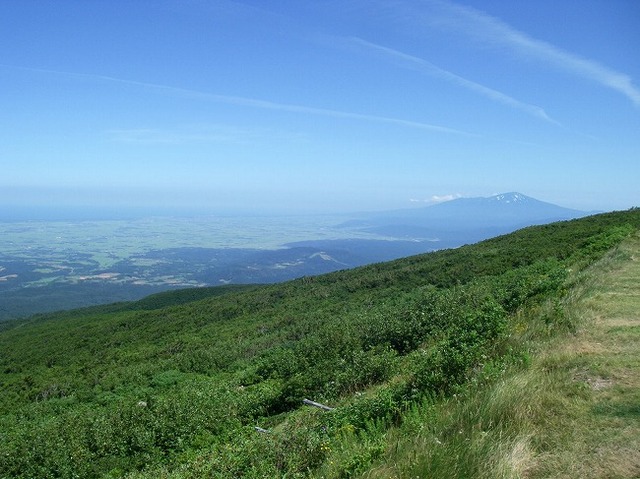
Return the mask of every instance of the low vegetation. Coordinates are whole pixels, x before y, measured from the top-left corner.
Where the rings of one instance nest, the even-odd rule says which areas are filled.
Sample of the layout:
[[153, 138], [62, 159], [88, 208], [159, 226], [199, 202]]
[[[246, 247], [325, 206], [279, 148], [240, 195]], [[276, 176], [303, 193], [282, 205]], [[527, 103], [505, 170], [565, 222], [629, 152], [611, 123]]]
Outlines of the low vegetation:
[[544, 321], [531, 321], [547, 314], [550, 304], [526, 313], [528, 331], [521, 337], [531, 353], [524, 364], [509, 364], [504, 373], [487, 385], [471, 380], [458, 395], [436, 402], [427, 402], [414, 407], [404, 415], [402, 423], [385, 431], [382, 456], [361, 477], [371, 478], [424, 477], [523, 478], [640, 478], [640, 383], [638, 373], [640, 366], [640, 343], [638, 335], [640, 323], [640, 236], [636, 233], [619, 247], [611, 250], [603, 260], [574, 276], [567, 292], [560, 300], [561, 314], [565, 315], [565, 327], [549, 336]]
[[[268, 286], [159, 295], [140, 302], [93, 308], [5, 323], [0, 334], [0, 477], [37, 478], [73, 477], [186, 478], [215, 477], [517, 477], [525, 471], [546, 478], [541, 457], [552, 457], [555, 445], [567, 440], [565, 426], [550, 427], [550, 435], [539, 435], [555, 418], [544, 416], [548, 403], [531, 403], [532, 392], [551, 390], [541, 379], [562, 383], [565, 372], [544, 348], [582, 327], [570, 306], [583, 291], [589, 267], [640, 229], [640, 209], [529, 228], [474, 245]], [[588, 373], [571, 394], [586, 401], [596, 389], [584, 386], [610, 377]], [[334, 408], [329, 411], [303, 405], [305, 397]], [[618, 411], [634, 414], [631, 403]]]

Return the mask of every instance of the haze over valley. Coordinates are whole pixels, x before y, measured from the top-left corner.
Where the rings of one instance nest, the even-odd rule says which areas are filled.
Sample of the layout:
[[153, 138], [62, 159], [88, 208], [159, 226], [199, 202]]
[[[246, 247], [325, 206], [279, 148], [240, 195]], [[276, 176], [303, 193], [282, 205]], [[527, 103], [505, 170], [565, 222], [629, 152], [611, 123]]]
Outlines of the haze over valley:
[[0, 223], [0, 240], [4, 246], [0, 254], [0, 320], [44, 312], [122, 301], [137, 300], [149, 294], [169, 289], [237, 284], [272, 283], [349, 268], [472, 243], [530, 225], [580, 217], [588, 214], [543, 202], [518, 193], [508, 193], [485, 198], [460, 198], [427, 207], [339, 216], [335, 215], [235, 217], [162, 217], [93, 221], [37, 221]]

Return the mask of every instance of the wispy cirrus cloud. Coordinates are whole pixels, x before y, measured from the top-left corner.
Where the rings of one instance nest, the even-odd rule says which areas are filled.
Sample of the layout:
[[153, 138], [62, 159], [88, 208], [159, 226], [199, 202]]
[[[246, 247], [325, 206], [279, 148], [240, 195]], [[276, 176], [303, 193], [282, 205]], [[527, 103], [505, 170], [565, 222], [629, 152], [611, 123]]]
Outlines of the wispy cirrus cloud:
[[227, 104], [260, 109], [289, 112], [312, 115], [390, 124], [416, 129], [420, 129], [434, 132], [477, 137], [481, 135], [465, 131], [428, 123], [391, 117], [329, 109], [293, 104], [229, 95], [223, 95], [170, 86], [89, 73], [81, 73], [60, 71], [26, 67], [18, 67], [0, 64], [0, 66], [47, 74], [61, 75], [72, 78], [84, 80], [109, 82], [138, 87], [161, 93], [204, 101]]
[[384, 55], [388, 58], [401, 64], [407, 68], [436, 77], [440, 78], [454, 84], [472, 91], [492, 100], [524, 112], [535, 117], [560, 126], [560, 123], [550, 117], [543, 108], [523, 102], [501, 92], [470, 80], [443, 69], [424, 59], [404, 53], [400, 51], [364, 40], [360, 38], [355, 37], [350, 40], [356, 44], [367, 49]]
[[154, 144], [163, 144], [167, 145], [191, 143], [230, 142], [236, 142], [246, 138], [247, 132], [234, 131], [224, 128], [210, 128], [206, 129], [200, 128], [181, 128], [173, 130], [158, 129], [152, 128], [138, 128], [136, 129], [121, 129], [109, 130], [106, 133], [110, 141], [121, 143]]
[[104, 132], [109, 141], [120, 143], [158, 145], [178, 145], [198, 143], [224, 143], [245, 144], [263, 138], [276, 139], [289, 142], [304, 140], [304, 136], [299, 134], [270, 129], [243, 128], [226, 125], [182, 125], [171, 129], [153, 128], [115, 129]]
[[574, 54], [545, 41], [534, 38], [499, 19], [477, 9], [442, 0], [427, 0], [427, 5], [431, 6], [429, 14], [420, 16], [421, 20], [437, 27], [459, 31], [475, 40], [509, 49], [516, 54], [529, 60], [533, 59], [541, 61], [558, 69], [566, 71], [614, 90], [628, 98], [635, 106], [640, 107], [640, 89], [634, 85], [630, 76], [603, 65], [596, 61]]

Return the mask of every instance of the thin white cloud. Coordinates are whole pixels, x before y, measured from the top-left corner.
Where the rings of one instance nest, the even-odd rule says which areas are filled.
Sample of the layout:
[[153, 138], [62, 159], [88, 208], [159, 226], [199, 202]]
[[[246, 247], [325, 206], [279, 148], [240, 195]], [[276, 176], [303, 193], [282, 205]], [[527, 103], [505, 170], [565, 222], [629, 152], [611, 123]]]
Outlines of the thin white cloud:
[[0, 64], [0, 66], [48, 74], [61, 75], [78, 79], [125, 84], [159, 92], [205, 101], [229, 104], [253, 108], [306, 114], [336, 118], [359, 120], [370, 122], [384, 123], [442, 133], [453, 134], [476, 137], [480, 135], [456, 129], [438, 125], [390, 117], [358, 113], [293, 104], [281, 103], [264, 100], [228, 95], [222, 95], [163, 85], [95, 74], [68, 72]]
[[463, 197], [464, 196], [460, 194], [456, 193], [455, 194], [439, 195], [432, 195], [431, 197], [424, 199], [410, 199], [409, 201], [413, 203], [418, 203], [435, 204], [444, 202], [449, 201]]
[[547, 42], [532, 37], [514, 28], [501, 20], [474, 8], [460, 5], [443, 0], [428, 0], [429, 4], [436, 9], [437, 15], [421, 17], [431, 24], [450, 29], [458, 30], [478, 40], [491, 44], [509, 48], [519, 55], [529, 59], [535, 59], [612, 89], [624, 95], [636, 106], [640, 106], [640, 90], [634, 85], [630, 76], [603, 65], [596, 61], [588, 59], [564, 50]]
[[381, 53], [390, 58], [400, 62], [408, 68], [440, 78], [457, 85], [475, 92], [492, 100], [524, 112], [535, 117], [554, 124], [559, 125], [561, 124], [547, 115], [544, 109], [538, 106], [529, 104], [518, 100], [501, 92], [469, 80], [437, 66], [421, 58], [407, 54], [391, 48], [380, 45], [356, 37], [351, 40], [361, 46], [374, 51]]

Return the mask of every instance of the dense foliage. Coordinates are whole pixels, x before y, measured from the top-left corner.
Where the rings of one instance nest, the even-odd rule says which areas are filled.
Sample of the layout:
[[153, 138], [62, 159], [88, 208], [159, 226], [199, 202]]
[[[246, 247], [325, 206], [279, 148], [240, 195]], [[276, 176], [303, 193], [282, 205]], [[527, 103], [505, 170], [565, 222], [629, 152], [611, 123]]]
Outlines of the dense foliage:
[[[325, 464], [339, 438], [352, 437], [359, 445], [358, 453], [350, 453], [336, 471], [344, 478], [361, 470], [381, 453], [372, 431], [403, 420], [403, 412], [419, 402], [450, 396], [469, 380], [490, 380], [507, 362], [523, 360], [513, 337], [527, 326], [523, 312], [564, 294], [568, 271], [588, 265], [640, 227], [640, 210], [630, 210], [526, 229], [474, 245], [269, 286], [174, 292], [138, 302], [82, 310], [5, 323], [0, 335], [0, 477], [38, 478], [147, 477], [306, 477]], [[305, 397], [336, 407], [330, 413], [301, 405]], [[549, 328], [562, 327], [562, 317], [551, 313], [542, 319]], [[257, 432], [256, 425], [271, 432]]]

